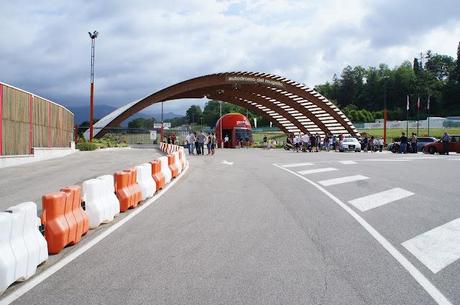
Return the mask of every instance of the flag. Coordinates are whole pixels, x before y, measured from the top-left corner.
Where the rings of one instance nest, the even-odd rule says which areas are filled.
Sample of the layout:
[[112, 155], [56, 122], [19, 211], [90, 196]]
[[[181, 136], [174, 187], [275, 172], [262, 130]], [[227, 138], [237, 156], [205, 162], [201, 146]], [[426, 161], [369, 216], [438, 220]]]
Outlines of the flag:
[[420, 97], [418, 97], [417, 105], [417, 109], [420, 109]]
[[427, 105], [427, 110], [431, 109], [430, 108], [430, 96], [428, 96]]
[[406, 109], [408, 112], [409, 108], [409, 95], [407, 95], [407, 104]]

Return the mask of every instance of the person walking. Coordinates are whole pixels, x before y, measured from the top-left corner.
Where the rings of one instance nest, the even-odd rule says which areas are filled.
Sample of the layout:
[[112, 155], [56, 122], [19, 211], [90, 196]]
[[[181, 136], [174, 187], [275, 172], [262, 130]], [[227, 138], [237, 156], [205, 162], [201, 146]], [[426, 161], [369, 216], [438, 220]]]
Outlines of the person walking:
[[200, 133], [197, 137], [200, 148], [200, 154], [203, 155], [204, 155], [204, 145], [206, 141], [206, 137], [203, 131], [200, 131]]
[[211, 133], [211, 155], [214, 155], [215, 154], [216, 138], [216, 137], [214, 133]]
[[207, 151], [208, 151], [207, 155], [210, 155], [211, 153], [211, 134], [210, 134], [206, 137], [206, 141]]
[[404, 132], [403, 131], [400, 139], [400, 153], [405, 154], [407, 151], [408, 138], [406, 136]]
[[193, 155], [194, 155], [194, 148], [196, 147], [195, 142], [196, 144], [196, 134], [195, 132], [191, 132], [190, 135], [190, 148], [189, 153]]
[[362, 142], [362, 148], [364, 152], [367, 152], [368, 150], [369, 140], [367, 134], [366, 134], [363, 139]]
[[369, 149], [371, 152], [375, 152], [375, 140], [374, 136], [371, 136], [370, 140], [369, 141]]
[[445, 132], [441, 139], [441, 140], [443, 144], [443, 154], [445, 155], [449, 155], [449, 149], [450, 137], [447, 132]]
[[417, 138], [416, 133], [412, 133], [412, 136], [410, 141], [411, 145], [411, 149], [412, 153], [417, 153]]
[[185, 142], [187, 143], [185, 143], [189, 153], [190, 156], [191, 152], [191, 141], [190, 143], [191, 131], [185, 138]]
[[316, 137], [316, 142], [315, 140], [316, 146], [316, 152], [322, 151], [321, 150], [321, 137], [317, 132]]
[[330, 147], [329, 148], [330, 142], [330, 137], [326, 134], [325, 138], [324, 139], [324, 147], [327, 152], [328, 152]]
[[379, 147], [379, 152], [382, 152], [383, 151], [384, 143], [383, 137], [380, 137], [378, 141]]
[[198, 139], [198, 135], [195, 131], [194, 133], [195, 139], [195, 144], [196, 154], [199, 155], [200, 155], [200, 145]]
[[263, 140], [263, 147], [266, 149], [268, 149], [267, 136], [264, 135]]

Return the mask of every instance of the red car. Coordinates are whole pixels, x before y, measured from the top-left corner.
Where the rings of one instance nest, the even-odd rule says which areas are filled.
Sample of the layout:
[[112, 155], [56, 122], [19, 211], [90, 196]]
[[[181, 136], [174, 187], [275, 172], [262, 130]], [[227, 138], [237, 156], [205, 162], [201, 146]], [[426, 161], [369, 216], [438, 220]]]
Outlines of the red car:
[[[439, 153], [444, 153], [444, 149], [443, 144], [441, 140], [432, 143], [426, 144], [423, 148], [423, 152], [432, 154]], [[460, 153], [460, 135], [453, 135], [449, 137], [451, 138], [449, 145], [449, 152], [453, 152]]]

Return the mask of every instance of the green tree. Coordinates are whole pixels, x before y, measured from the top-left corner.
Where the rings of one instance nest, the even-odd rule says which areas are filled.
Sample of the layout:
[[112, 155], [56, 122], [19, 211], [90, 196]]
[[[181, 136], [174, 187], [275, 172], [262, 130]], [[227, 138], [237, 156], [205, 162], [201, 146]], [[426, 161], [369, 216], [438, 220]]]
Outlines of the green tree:
[[152, 118], [148, 119], [142, 118], [138, 118], [128, 122], [128, 128], [133, 129], [149, 129], [153, 128], [154, 119]]
[[188, 122], [188, 123], [192, 124], [198, 122], [199, 122], [200, 118], [202, 115], [202, 111], [199, 105], [193, 105], [189, 107], [189, 108], [186, 112], [186, 118]]

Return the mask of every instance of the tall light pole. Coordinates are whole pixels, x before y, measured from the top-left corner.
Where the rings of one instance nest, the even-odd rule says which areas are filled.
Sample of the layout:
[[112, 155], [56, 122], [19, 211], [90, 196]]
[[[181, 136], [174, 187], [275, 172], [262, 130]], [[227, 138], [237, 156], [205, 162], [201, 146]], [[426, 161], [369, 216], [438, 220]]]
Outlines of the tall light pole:
[[92, 142], [93, 138], [93, 134], [94, 112], [94, 76], [95, 54], [95, 41], [98, 35], [98, 31], [93, 31], [93, 33], [89, 32], [88, 33], [91, 39], [91, 64], [90, 85], [90, 136], [90, 142]]
[[161, 121], [160, 138], [161, 138], [160, 142], [163, 142], [164, 140], [164, 129], [163, 112], [163, 100], [161, 103]]

